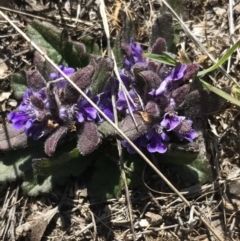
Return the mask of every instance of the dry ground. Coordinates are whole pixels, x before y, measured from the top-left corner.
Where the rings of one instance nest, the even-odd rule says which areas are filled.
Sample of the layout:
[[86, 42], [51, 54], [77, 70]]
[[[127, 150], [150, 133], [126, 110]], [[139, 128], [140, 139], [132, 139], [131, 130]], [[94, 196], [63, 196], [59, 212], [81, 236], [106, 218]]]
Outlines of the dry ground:
[[[240, 168], [240, 140], [239, 125], [240, 121], [239, 108], [233, 105], [220, 113], [209, 117], [209, 141], [212, 152], [210, 153], [214, 168], [214, 181], [201, 186], [190, 186], [186, 197], [192, 205], [191, 210], [153, 173], [151, 180], [140, 188], [136, 190], [130, 190], [132, 206], [134, 228], [135, 232], [132, 232], [124, 189], [121, 198], [99, 202], [87, 191], [83, 177], [72, 178], [64, 189], [59, 187], [49, 194], [36, 197], [27, 197], [23, 195], [19, 186], [21, 181], [0, 184], [0, 240], [15, 240], [20, 233], [19, 240], [147, 240], [215, 240], [207, 227], [200, 222], [197, 216], [192, 215], [194, 208], [200, 208], [213, 228], [222, 236], [223, 240], [240, 240], [240, 183], [239, 178]], [[185, 23], [211, 56], [217, 60], [239, 39], [240, 17], [240, 2], [229, 0], [171, 0], [172, 5], [178, 14], [182, 16]], [[78, 3], [72, 0], [72, 11], [67, 1], [58, 5], [53, 2], [28, 0], [22, 1], [11, 1], [0, 0], [0, 8], [25, 32], [26, 24], [35, 18], [46, 19], [62, 28], [63, 24], [67, 25], [69, 32], [73, 40], [79, 40], [84, 35], [90, 35], [97, 39], [102, 46], [104, 52], [106, 47], [106, 39], [98, 6], [94, 1], [79, 1], [80, 13], [77, 12]], [[12, 73], [32, 66], [28, 44], [7, 22], [0, 18], [0, 123], [5, 119], [7, 111], [11, 108], [16, 107], [17, 103], [10, 95], [9, 79]], [[132, 18], [135, 28], [135, 40], [141, 43], [147, 49], [149, 29], [157, 12], [167, 9], [165, 5], [156, 0], [105, 0], [106, 10], [110, 29], [110, 33], [113, 40], [121, 25], [119, 16], [121, 11], [127, 12]], [[225, 71], [215, 71], [205, 79], [218, 87], [234, 86], [233, 79], [239, 81], [239, 63], [240, 53], [238, 50], [224, 66]], [[212, 64], [211, 60], [199, 45], [192, 41], [190, 34], [180, 30], [180, 42], [177, 48], [185, 51], [191, 60], [199, 63], [204, 69]], [[54, 209], [62, 201], [60, 211]], [[23, 230], [33, 229], [30, 234]], [[179, 24], [175, 18], [174, 24]], [[171, 180], [171, 171], [168, 176]]]

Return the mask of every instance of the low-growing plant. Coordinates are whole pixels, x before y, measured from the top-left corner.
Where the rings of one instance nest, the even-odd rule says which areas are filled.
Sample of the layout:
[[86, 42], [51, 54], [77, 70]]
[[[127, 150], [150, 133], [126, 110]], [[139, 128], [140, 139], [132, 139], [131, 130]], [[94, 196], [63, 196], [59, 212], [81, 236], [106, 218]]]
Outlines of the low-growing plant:
[[[111, 120], [115, 120], [113, 108], [117, 108], [117, 117], [119, 121], [119, 127], [126, 136], [147, 155], [154, 155], [159, 162], [177, 165], [183, 165], [183, 171], [178, 175], [192, 175], [195, 182], [205, 182], [211, 177], [206, 156], [203, 136], [204, 124], [200, 121], [202, 117], [213, 113], [226, 104], [221, 97], [204, 89], [198, 79], [199, 67], [196, 63], [182, 63], [176, 60], [175, 55], [168, 50], [173, 47], [174, 32], [171, 21], [171, 15], [165, 13], [158, 18], [153, 26], [153, 32], [150, 43], [151, 58], [145, 58], [141, 45], [132, 39], [128, 42], [117, 41], [116, 59], [123, 59], [123, 63], [118, 63], [121, 67], [120, 71], [121, 85], [113, 74], [114, 64], [112, 58], [99, 56], [97, 47], [92, 40], [88, 39], [85, 43], [77, 43], [65, 38], [51, 25], [35, 21], [28, 26], [28, 34], [58, 64], [60, 68]], [[35, 68], [21, 73], [13, 74], [11, 84], [15, 97], [22, 100], [17, 109], [8, 114], [8, 122], [0, 131], [0, 150], [6, 152], [0, 163], [1, 181], [11, 181], [23, 176], [24, 180], [22, 186], [23, 190], [30, 195], [37, 195], [41, 192], [49, 192], [58, 181], [70, 175], [76, 176], [82, 174], [87, 168], [92, 167], [92, 174], [89, 178], [89, 186], [100, 199], [121, 194], [122, 182], [118, 162], [117, 150], [114, 139], [121, 140], [125, 158], [125, 164], [133, 170], [139, 171], [138, 165], [142, 167], [141, 161], [129, 157], [135, 153], [131, 145], [118, 134], [101, 116], [94, 107], [83, 98], [76, 89], [55, 70], [48, 63], [41, 55], [35, 52], [34, 57]], [[135, 186], [136, 182], [134, 175], [128, 175], [129, 183]], [[116, 95], [116, 103], [112, 103], [112, 95]], [[156, 22], [167, 22], [163, 27]]]

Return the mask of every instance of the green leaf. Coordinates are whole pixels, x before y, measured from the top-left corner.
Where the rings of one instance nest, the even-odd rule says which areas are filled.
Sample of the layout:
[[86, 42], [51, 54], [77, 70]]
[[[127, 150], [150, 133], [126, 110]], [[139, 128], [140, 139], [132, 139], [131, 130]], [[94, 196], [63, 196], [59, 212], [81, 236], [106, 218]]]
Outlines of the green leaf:
[[98, 132], [100, 132], [103, 136], [105, 138], [109, 136], [113, 136], [116, 135], [116, 130], [106, 121], [101, 122], [98, 126]]
[[83, 36], [85, 37], [81, 38], [81, 42], [85, 45], [86, 48], [86, 52], [90, 54], [97, 55], [101, 55], [101, 53], [99, 47], [94, 38], [93, 38], [89, 36]]
[[115, 162], [105, 155], [102, 156], [102, 157], [97, 160], [94, 167], [95, 169], [90, 182], [89, 185], [90, 190], [93, 192], [94, 196], [95, 197], [99, 199], [106, 199], [115, 197], [119, 197], [121, 192], [122, 187], [121, 174], [120, 170], [117, 164], [117, 162]]
[[235, 84], [234, 84], [231, 89], [231, 93], [238, 97], [240, 97], [240, 88]]
[[134, 38], [135, 34], [135, 30], [133, 20], [130, 15], [131, 14], [125, 13], [127, 12], [122, 12], [121, 21], [121, 22], [123, 26], [121, 30], [121, 34], [118, 35], [121, 35], [123, 39], [122, 38], [123, 42], [124, 42], [129, 44], [132, 38]]
[[89, 39], [84, 41], [88, 44], [88, 53], [87, 53], [84, 45], [80, 43], [68, 41], [62, 41], [60, 31], [54, 26], [49, 23], [45, 22], [40, 22], [35, 20], [31, 22], [28, 26], [28, 34], [33, 41], [38, 45], [45, 48], [47, 50], [47, 54], [55, 63], [60, 64], [60, 63], [66, 65], [73, 67], [84, 67], [89, 63], [90, 53], [96, 53], [98, 48], [93, 39]]
[[240, 45], [240, 40], [234, 44], [226, 53], [220, 60], [209, 68], [205, 70], [201, 71], [198, 72], [197, 76], [200, 77], [201, 77], [210, 72], [216, 69], [220, 66], [226, 61], [228, 60], [228, 59], [232, 54]]
[[207, 182], [212, 180], [212, 176], [210, 168], [209, 167], [207, 171], [206, 168], [201, 170], [202, 169], [197, 168], [192, 165], [176, 164], [168, 164], [167, 166], [172, 170], [179, 176], [181, 181], [189, 183], [191, 185], [193, 185], [199, 183], [203, 184]]
[[169, 53], [165, 52], [164, 51], [162, 55], [147, 53], [144, 54], [144, 57], [148, 58], [157, 62], [158, 62], [172, 66], [174, 66], [178, 63], [177, 62]]
[[11, 80], [10, 84], [14, 94], [14, 97], [19, 100], [21, 100], [27, 88], [27, 81], [26, 74], [23, 70], [22, 72], [13, 74], [11, 77]]
[[199, 146], [195, 147], [195, 144], [193, 143], [188, 143], [184, 145], [177, 144], [173, 143], [172, 143], [168, 146], [168, 150], [166, 153], [162, 154], [156, 154], [156, 156], [160, 161], [162, 163], [184, 164], [189, 164], [196, 160], [201, 159], [205, 159], [205, 158], [199, 151]]
[[[146, 167], [146, 162], [137, 154], [129, 154], [125, 149], [125, 159], [124, 163], [129, 169], [130, 167], [131, 172], [127, 172], [126, 175], [129, 181], [129, 186], [132, 188], [138, 188], [143, 184], [142, 177], [143, 172], [145, 165]], [[148, 172], [145, 173], [145, 178], [148, 178]]]
[[0, 131], [0, 151], [8, 151], [23, 148], [27, 147], [30, 144], [36, 144], [33, 142], [29, 143], [28, 139], [25, 133], [24, 129], [20, 130], [15, 130], [12, 124], [8, 123], [5, 123], [7, 124], [1, 126]]
[[113, 49], [113, 51], [115, 58], [118, 69], [122, 69], [122, 67], [124, 62], [124, 58], [123, 51], [121, 45], [121, 35], [119, 34], [117, 34], [114, 44]]
[[118, 159], [117, 150], [116, 146], [112, 145], [108, 143], [107, 147], [103, 148], [101, 153], [95, 163], [92, 176], [90, 181], [89, 182], [89, 187], [91, 192], [92, 190], [94, 197], [95, 197], [99, 199], [106, 199], [114, 197], [119, 197], [120, 193], [121, 195], [121, 190], [123, 186], [120, 169], [117, 162]]
[[36, 196], [42, 193], [49, 193], [53, 188], [53, 184], [52, 180], [53, 178], [54, 177], [50, 176], [43, 178], [39, 178], [39, 176], [37, 175], [32, 175], [31, 178], [29, 177], [23, 182], [21, 186], [24, 194], [27, 195], [32, 196]]
[[102, 92], [104, 87], [111, 76], [114, 66], [113, 60], [107, 57], [105, 58], [103, 58], [99, 61], [98, 61], [94, 75], [92, 79], [92, 82], [90, 86], [91, 94], [92, 97], [94, 97], [98, 94]]
[[[59, 151], [52, 157], [43, 158], [35, 159], [33, 165], [34, 170], [37, 174], [45, 176], [51, 175], [57, 177], [61, 176], [63, 177], [71, 175], [77, 176], [84, 172], [88, 166], [92, 163], [92, 161], [96, 159], [98, 155], [97, 151], [90, 154], [86, 156], [82, 156], [77, 148], [71, 149], [71, 145], [68, 145], [64, 147]], [[70, 151], [66, 150], [70, 149]]]
[[239, 106], [240, 106], [240, 101], [233, 97], [229, 94], [211, 85], [204, 81], [205, 80], [200, 79], [201, 83], [202, 83], [203, 87], [211, 91], [225, 99]]
[[21, 177], [29, 170], [31, 170], [32, 160], [35, 157], [39, 157], [43, 155], [43, 148], [34, 148], [34, 152], [33, 153], [32, 149], [16, 150], [11, 152], [7, 152], [4, 157], [0, 158], [0, 182], [13, 181]]

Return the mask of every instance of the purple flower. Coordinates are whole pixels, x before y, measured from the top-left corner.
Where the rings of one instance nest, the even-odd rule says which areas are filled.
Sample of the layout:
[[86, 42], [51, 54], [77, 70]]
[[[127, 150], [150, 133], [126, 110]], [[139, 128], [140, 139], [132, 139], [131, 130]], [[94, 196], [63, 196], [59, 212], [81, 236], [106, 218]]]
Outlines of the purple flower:
[[171, 80], [175, 81], [181, 79], [184, 75], [184, 71], [185, 71], [187, 66], [184, 64], [177, 64], [172, 70], [169, 76], [166, 77], [165, 80]]
[[[113, 108], [112, 103], [110, 98], [111, 96], [111, 92], [109, 91], [104, 93], [103, 93], [96, 96], [93, 101], [97, 104], [97, 105], [110, 120], [114, 121]], [[103, 119], [97, 112], [97, 115], [96, 122], [99, 123], [103, 121]]]
[[160, 153], [165, 153], [167, 150], [166, 141], [167, 143], [170, 139], [162, 129], [163, 128], [159, 125], [155, 125], [150, 132], [146, 134], [146, 138], [148, 139], [150, 143], [147, 146], [147, 150], [151, 153], [157, 152]]
[[190, 142], [192, 142], [197, 136], [196, 130], [192, 129], [192, 123], [194, 123], [190, 120], [185, 120], [183, 119], [181, 123], [173, 130], [178, 137], [178, 138], [183, 139], [185, 139], [189, 141]]
[[[75, 71], [75, 69], [70, 67], [62, 66], [64, 65], [59, 65], [58, 67], [68, 76], [74, 73]], [[51, 79], [53, 80], [61, 78], [63, 76], [59, 73], [51, 73], [50, 76]]]
[[47, 128], [47, 123], [45, 122], [32, 121], [32, 119], [29, 119], [26, 124], [25, 127], [25, 132], [27, 136], [30, 136], [34, 139], [32, 140], [37, 140], [43, 136], [49, 133], [51, 130]]
[[[78, 103], [73, 105], [71, 109], [72, 109], [72, 113], [74, 114], [77, 119], [79, 123], [81, 123], [85, 121], [94, 121], [97, 117], [97, 112], [95, 108], [85, 99], [81, 99]], [[89, 96], [91, 95], [89, 90], [87, 93], [88, 97]]]
[[[132, 141], [141, 151], [142, 147], [146, 147], [147, 145], [147, 140], [145, 136], [142, 136], [136, 139], [137, 140]], [[127, 151], [131, 154], [135, 154], [136, 152], [129, 143], [125, 140], [124, 139], [121, 143], [123, 147], [127, 148]]]
[[28, 89], [27, 89], [25, 93], [22, 101], [17, 111], [13, 111], [8, 114], [8, 119], [12, 122], [13, 126], [16, 130], [19, 130], [25, 127], [25, 132], [27, 136], [32, 136], [35, 141], [45, 134], [44, 130], [46, 127], [46, 121], [50, 114], [49, 110], [47, 108], [48, 103], [45, 88], [44, 88], [37, 92], [33, 92], [32, 90]]
[[125, 59], [124, 64], [125, 69], [126, 69], [130, 70], [135, 63], [140, 62], [144, 62], [144, 60], [142, 56], [142, 49], [140, 44], [139, 43], [135, 43], [133, 39], [131, 39], [130, 45], [127, 50], [126, 53], [127, 55]]
[[68, 107], [64, 106], [62, 106], [61, 108], [60, 106], [59, 113], [59, 118], [65, 121], [67, 121], [69, 118]]
[[153, 96], [157, 96], [162, 94], [167, 90], [168, 86], [171, 81], [176, 81], [180, 79], [184, 76], [184, 72], [186, 69], [186, 65], [184, 64], [177, 64], [172, 70], [170, 74], [163, 80], [158, 89], [154, 90], [152, 90], [149, 94]]
[[161, 123], [161, 126], [165, 128], [166, 128], [167, 131], [170, 131], [177, 127], [181, 122], [183, 119], [184, 118], [185, 120], [185, 117], [176, 116], [178, 115], [174, 112], [169, 112], [165, 114], [163, 119]]
[[123, 72], [121, 72], [120, 75], [121, 79], [123, 83], [126, 87], [128, 90], [131, 83], [130, 78]]
[[[135, 107], [130, 99], [127, 104], [126, 98], [124, 93], [121, 89], [118, 93], [118, 100], [116, 102], [116, 108], [119, 110], [127, 109], [126, 113], [131, 113], [136, 110], [138, 110], [140, 109], [138, 96], [137, 95], [135, 91], [131, 89], [128, 93], [129, 93], [130, 96], [135, 104]], [[129, 107], [128, 105], [129, 102]], [[130, 111], [129, 109], [130, 106]]]
[[193, 129], [191, 129], [188, 133], [182, 134], [178, 133], [178, 135], [181, 139], [181, 134], [182, 136], [182, 137], [190, 142], [192, 142], [197, 136], [197, 134], [195, 130]]
[[8, 120], [10, 120], [12, 122], [13, 126], [16, 130], [21, 130], [25, 125], [29, 119], [29, 117], [27, 113], [21, 112], [13, 111], [8, 114]]

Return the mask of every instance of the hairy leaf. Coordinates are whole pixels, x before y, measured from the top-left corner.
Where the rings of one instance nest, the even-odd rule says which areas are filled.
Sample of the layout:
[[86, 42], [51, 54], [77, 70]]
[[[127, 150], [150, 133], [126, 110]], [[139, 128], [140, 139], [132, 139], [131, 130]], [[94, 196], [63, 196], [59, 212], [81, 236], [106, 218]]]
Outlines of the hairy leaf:
[[[49, 23], [45, 22], [40, 22], [35, 20], [31, 22], [28, 26], [28, 34], [34, 42], [40, 46], [45, 48], [49, 57], [56, 63], [60, 64], [59, 63], [73, 67], [83, 67], [88, 64], [90, 55], [91, 52], [86, 53], [83, 44], [73, 42], [69, 41], [63, 43], [61, 38], [60, 31], [54, 26]], [[94, 44], [94, 40], [88, 40], [86, 43], [91, 42], [90, 46], [94, 46], [96, 48]]]
[[145, 63], [138, 62], [134, 64], [132, 68], [133, 68], [133, 71], [136, 76], [143, 71], [147, 71], [148, 69], [148, 65]]
[[85, 89], [90, 85], [92, 81], [92, 77], [95, 71], [94, 66], [90, 65], [87, 66], [81, 69], [76, 72], [71, 76], [71, 80], [80, 88], [84, 90]]
[[172, 15], [168, 12], [164, 12], [158, 17], [156, 19], [152, 26], [152, 31], [150, 39], [150, 46], [152, 46], [159, 37], [164, 38], [166, 41], [168, 49], [168, 51], [171, 51], [173, 49], [174, 33], [173, 23], [172, 19]]
[[[33, 62], [37, 69], [46, 81], [51, 81], [50, 74], [55, 71], [55, 68], [51, 65], [49, 63], [39, 52], [35, 51], [34, 54]], [[42, 47], [43, 52], [47, 54], [47, 50], [46, 49]]]
[[51, 176], [46, 177], [42, 178], [38, 178], [40, 177], [36, 175], [33, 175], [31, 178], [29, 177], [23, 182], [21, 186], [24, 194], [26, 195], [26, 194], [30, 196], [36, 196], [40, 194], [47, 193], [51, 192], [54, 186], [52, 181], [53, 177]]
[[160, 77], [155, 73], [149, 70], [145, 70], [147, 71], [143, 71], [139, 73], [139, 75], [144, 81], [147, 87], [147, 92], [151, 91], [153, 89], [157, 89], [160, 85], [160, 84], [162, 81]]
[[161, 54], [167, 50], [166, 42], [165, 39], [161, 38], [158, 38], [155, 42], [152, 47], [151, 53], [156, 54]]
[[82, 155], [84, 155], [84, 156], [91, 153], [92, 152], [99, 146], [101, 142], [101, 138], [96, 125], [94, 122], [84, 122], [82, 128], [82, 129], [79, 135], [78, 143], [78, 147]]
[[156, 102], [152, 101], [148, 101], [145, 107], [145, 111], [151, 116], [156, 118], [160, 116], [161, 112], [159, 106]]
[[194, 90], [189, 93], [186, 97], [183, 103], [179, 105], [178, 110], [184, 110], [184, 113], [187, 117], [192, 118], [199, 116], [205, 116], [214, 114], [222, 110], [228, 106], [229, 104], [225, 99], [214, 93], [206, 90]]
[[184, 73], [183, 80], [187, 80], [191, 79], [194, 75], [196, 75], [199, 69], [199, 65], [194, 63], [195, 64], [188, 64]]
[[113, 51], [115, 58], [118, 69], [121, 69], [123, 65], [124, 58], [123, 53], [121, 47], [121, 37], [119, 33], [118, 33], [115, 40], [114, 44]]
[[58, 177], [60, 176], [65, 177], [71, 175], [77, 176], [84, 172], [85, 170], [92, 162], [94, 160], [98, 157], [99, 153], [98, 151], [92, 153], [86, 156], [82, 156], [77, 148], [71, 149], [73, 150], [67, 151], [68, 147], [68, 145], [66, 149], [64, 145], [64, 148], [53, 157], [43, 158], [34, 159], [33, 162], [33, 168], [36, 173], [43, 176], [54, 175], [52, 176]]
[[11, 77], [11, 82], [10, 82], [12, 90], [13, 90], [14, 96], [16, 99], [21, 100], [25, 91], [26, 91], [27, 87], [27, 81], [26, 74], [23, 70], [22, 72], [13, 74]]
[[46, 86], [46, 82], [42, 75], [38, 72], [40, 71], [35, 70], [31, 70], [27, 72], [27, 81], [28, 87], [32, 89], [32, 90], [37, 92], [38, 91], [44, 87]]
[[168, 166], [170, 170], [171, 170], [175, 171], [176, 175], [178, 175], [181, 180], [181, 182], [187, 182], [188, 185], [193, 185], [199, 183], [203, 184], [207, 182], [212, 181], [212, 175], [210, 169], [208, 168], [207, 167], [202, 169], [196, 168], [194, 166], [190, 165], [186, 165], [180, 164], [181, 165], [175, 164], [169, 164]]
[[103, 151], [95, 163], [94, 168], [94, 172], [89, 183], [89, 187], [92, 192], [93, 192], [94, 197], [96, 197], [99, 199], [105, 199], [114, 197], [118, 197], [120, 196], [123, 185], [121, 178], [121, 175], [119, 167], [116, 160], [116, 162], [112, 161], [117, 159], [117, 148], [112, 145], [107, 146], [107, 150]]
[[[76, 72], [71, 76], [71, 80], [80, 88], [83, 90], [87, 88], [90, 84], [92, 82], [92, 78], [94, 73], [94, 67], [91, 65], [89, 65], [81, 69]], [[80, 95], [78, 91], [69, 83], [67, 83], [65, 88], [64, 89], [64, 103], [69, 104], [77, 102], [78, 99]]]
[[93, 78], [93, 80], [90, 86], [91, 93], [92, 97], [94, 97], [98, 94], [102, 92], [104, 87], [106, 84], [112, 73], [114, 66], [113, 60], [107, 57], [105, 57], [97, 60], [95, 68], [96, 68]]
[[[81, 41], [84, 45], [86, 49], [86, 53], [96, 55], [100, 55], [101, 53], [98, 45], [95, 40], [95, 39], [90, 36], [83, 36], [85, 37], [81, 38]], [[80, 50], [79, 42], [77, 42], [75, 47], [78, 51], [79, 52], [81, 53]]]
[[194, 143], [180, 144], [176, 144], [172, 143], [168, 146], [168, 150], [166, 153], [162, 154], [157, 154], [157, 155], [159, 158], [160, 162], [166, 163], [183, 164], [189, 164], [198, 159], [199, 158], [204, 158], [199, 155], [199, 146], [198, 144], [193, 142]]
[[190, 90], [190, 85], [188, 84], [186, 84], [176, 89], [172, 92], [172, 97], [174, 100], [176, 104], [176, 106], [180, 105], [182, 102], [183, 104], [183, 102], [188, 94], [189, 94]]
[[64, 137], [67, 132], [67, 126], [61, 126], [53, 133], [52, 133], [50, 137], [49, 136], [45, 143], [45, 152], [48, 156], [52, 156], [54, 153], [56, 149], [57, 145], [62, 138]]
[[119, 126], [120, 128], [123, 132], [129, 139], [134, 140], [138, 138], [140, 136], [148, 132], [150, 126], [144, 121], [141, 115], [137, 113], [133, 113], [134, 119], [135, 117], [136, 125], [135, 123], [130, 115], [126, 116], [125, 119], [123, 119]]
[[114, 136], [116, 134], [116, 130], [111, 126], [113, 125], [111, 125], [106, 121], [104, 121], [98, 125], [98, 132], [99, 132], [104, 136], [102, 137]]
[[123, 42], [130, 43], [131, 39], [134, 38], [135, 34], [134, 24], [130, 16], [123, 11], [121, 11], [120, 14], [121, 23], [123, 24], [122, 28], [121, 32], [122, 30], [121, 34]]
[[33, 158], [35, 157], [39, 157], [45, 154], [44, 153], [42, 149], [43, 148], [34, 148], [34, 152], [30, 149], [16, 150], [12, 152], [7, 152], [4, 157], [0, 157], [0, 182], [13, 181], [20, 177], [24, 176], [27, 171], [31, 170], [31, 163]]
[[26, 148], [24, 147], [28, 146], [28, 139], [25, 133], [24, 129], [20, 130], [15, 130], [12, 125], [13, 124], [5, 124], [7, 125], [2, 125], [2, 127], [0, 127], [0, 151], [6, 151], [13, 150], [21, 148]]

